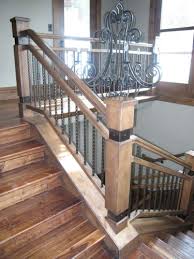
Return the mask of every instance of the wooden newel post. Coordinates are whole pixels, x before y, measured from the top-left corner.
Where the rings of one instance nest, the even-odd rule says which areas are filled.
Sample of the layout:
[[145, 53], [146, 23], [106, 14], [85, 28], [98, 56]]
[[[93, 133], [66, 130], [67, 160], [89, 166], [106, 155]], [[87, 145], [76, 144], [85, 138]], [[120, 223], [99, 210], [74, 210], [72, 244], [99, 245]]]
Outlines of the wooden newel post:
[[106, 119], [107, 125], [109, 129], [109, 138], [106, 142], [105, 161], [106, 180], [105, 193], [105, 206], [108, 211], [107, 219], [115, 231], [116, 232], [120, 231], [126, 227], [128, 217], [129, 195], [130, 186], [131, 170], [132, 144], [130, 137], [134, 124], [134, 112], [136, 101], [129, 99], [118, 97], [120, 98], [111, 98], [106, 101], [107, 108], [106, 115]]
[[16, 80], [17, 82], [17, 90], [19, 98], [19, 111], [20, 117], [23, 117], [23, 104], [30, 101], [30, 93], [29, 80], [28, 67], [27, 50], [25, 50], [24, 46], [28, 44], [28, 38], [24, 36], [22, 36], [22, 31], [29, 29], [29, 27], [30, 19], [21, 17], [15, 17], [10, 20], [12, 24], [12, 28], [13, 36], [15, 39], [14, 51], [15, 61]]
[[183, 185], [182, 196], [180, 205], [180, 209], [186, 210], [185, 211], [188, 216], [190, 216], [192, 212], [192, 203], [194, 191], [194, 151], [188, 151], [185, 155], [185, 161], [191, 164], [192, 167], [190, 173], [187, 175], [190, 175], [190, 180], [185, 180]]

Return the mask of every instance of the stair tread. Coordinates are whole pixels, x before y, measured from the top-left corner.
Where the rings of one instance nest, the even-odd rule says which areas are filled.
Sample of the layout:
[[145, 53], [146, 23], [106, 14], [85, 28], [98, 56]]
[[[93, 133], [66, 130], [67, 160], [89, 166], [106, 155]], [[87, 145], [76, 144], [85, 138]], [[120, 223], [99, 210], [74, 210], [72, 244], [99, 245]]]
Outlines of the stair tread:
[[181, 240], [185, 243], [193, 248], [194, 248], [194, 239], [193, 239], [187, 235], [185, 235], [185, 234], [181, 232], [177, 234], [176, 237]]
[[[67, 250], [67, 249], [71, 250], [71, 247], [75, 246], [81, 240], [89, 235], [95, 231], [95, 227], [94, 227], [86, 220], [80, 217], [76, 217], [69, 222], [50, 232], [46, 235], [28, 244], [20, 249], [15, 253], [11, 255], [11, 258], [48, 258], [46, 259], [53, 258], [63, 258], [63, 252]], [[65, 256], [64, 258], [73, 258], [71, 257]]]
[[2, 148], [0, 148], [0, 160], [3, 159], [13, 157], [20, 154], [25, 153], [28, 151], [26, 150], [31, 150], [39, 148], [43, 148], [44, 146], [44, 145], [35, 140], [31, 140], [29, 141], [25, 141], [20, 143], [20, 142], [14, 145], [10, 145], [6, 147]]
[[159, 253], [159, 251], [155, 251], [152, 247], [147, 246], [147, 245], [143, 243], [139, 246], [138, 251], [140, 251], [146, 258], [155, 259], [161, 259], [168, 258], [164, 256]]
[[186, 233], [190, 238], [194, 239], [194, 232], [193, 232], [189, 230], [189, 231], [186, 232]]
[[59, 255], [58, 256], [60, 259], [65, 258], [71, 258], [76, 255], [79, 257], [77, 258], [82, 258], [83, 255], [85, 258], [85, 252], [89, 249], [94, 245], [99, 242], [100, 242], [104, 239], [105, 235], [103, 235], [101, 231], [97, 229], [77, 242], [73, 245], [69, 247], [65, 250]]
[[5, 209], [0, 212], [0, 244], [10, 238], [11, 238], [21, 232], [27, 230], [37, 224], [43, 221], [69, 207], [79, 202], [78, 198], [74, 197], [72, 194], [67, 191], [62, 187], [58, 187], [50, 191], [42, 193], [26, 200], [11, 206]]
[[168, 234], [167, 233], [165, 240], [171, 247], [173, 247], [178, 250], [185, 254], [188, 254], [192, 256], [194, 253], [194, 248], [193, 248], [184, 242], [172, 235]]
[[0, 196], [6, 192], [8, 192], [12, 190], [14, 190], [23, 186], [31, 183], [44, 178], [47, 177], [51, 176], [57, 173], [59, 173], [59, 170], [55, 168], [50, 167], [44, 162], [39, 162], [33, 164], [29, 166], [25, 166], [18, 169], [18, 168], [5, 173], [2, 173], [0, 179]]
[[99, 259], [111, 259], [112, 257], [108, 251], [103, 248], [103, 246], [101, 246], [99, 250], [94, 254], [90, 257], [88, 258]]
[[184, 255], [186, 254], [181, 251], [182, 250], [176, 249], [170, 245], [161, 240], [162, 239], [156, 238], [156, 239], [152, 244], [151, 242], [151, 246], [155, 251], [159, 251], [160, 254], [162, 254], [168, 258], [187, 258], [187, 259], [191, 257], [188, 255]]
[[0, 131], [7, 129], [16, 128], [22, 126], [29, 126], [29, 124], [21, 119], [17, 118], [14, 119], [1, 121], [0, 122]]

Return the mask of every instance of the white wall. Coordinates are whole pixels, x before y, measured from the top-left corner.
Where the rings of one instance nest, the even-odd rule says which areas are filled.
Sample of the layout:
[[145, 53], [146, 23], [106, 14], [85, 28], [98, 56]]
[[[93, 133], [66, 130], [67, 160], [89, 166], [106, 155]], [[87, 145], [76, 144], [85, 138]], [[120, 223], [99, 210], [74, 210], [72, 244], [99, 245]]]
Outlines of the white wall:
[[179, 105], [171, 103], [156, 101], [151, 102], [143, 103], [137, 106], [137, 115], [136, 126], [134, 132], [138, 135], [146, 139], [159, 146], [164, 148], [173, 153], [181, 153], [190, 150], [194, 150], [194, 107], [191, 106]]
[[19, 16], [26, 17], [31, 19], [31, 26], [35, 31], [40, 32], [48, 32], [48, 24], [52, 22], [52, 0], [0, 0], [0, 60], [0, 87], [12, 86], [16, 86], [15, 73], [14, 61], [13, 50], [13, 44], [14, 42], [12, 38], [11, 24], [9, 20], [15, 16]]

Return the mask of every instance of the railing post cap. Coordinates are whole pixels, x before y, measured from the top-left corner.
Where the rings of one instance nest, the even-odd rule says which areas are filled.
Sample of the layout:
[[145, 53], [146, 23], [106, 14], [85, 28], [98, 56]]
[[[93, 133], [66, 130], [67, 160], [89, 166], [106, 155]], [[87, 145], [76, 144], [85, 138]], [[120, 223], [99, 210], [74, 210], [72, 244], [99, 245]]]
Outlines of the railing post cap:
[[124, 104], [130, 106], [134, 106], [138, 103], [137, 100], [127, 97], [110, 97], [112, 98], [107, 98], [105, 101], [106, 104], [108, 105], [112, 104], [116, 105], [120, 105], [120, 106]]
[[16, 17], [18, 16], [12, 18], [11, 17], [10, 22], [19, 22], [17, 21], [26, 22], [30, 22], [30, 18], [22, 17]]

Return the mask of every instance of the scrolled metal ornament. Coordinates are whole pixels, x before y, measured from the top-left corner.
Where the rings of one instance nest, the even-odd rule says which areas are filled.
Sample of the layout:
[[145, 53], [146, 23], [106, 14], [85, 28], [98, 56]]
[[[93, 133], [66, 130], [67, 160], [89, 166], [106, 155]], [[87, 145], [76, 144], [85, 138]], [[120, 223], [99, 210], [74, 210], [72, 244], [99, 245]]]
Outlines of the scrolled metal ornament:
[[[157, 63], [156, 55], [152, 52], [140, 51], [138, 46], [141, 46], [140, 42], [142, 39], [142, 33], [136, 26], [136, 18], [132, 11], [124, 9], [123, 0], [119, 0], [115, 7], [104, 15], [104, 27], [102, 30], [95, 33], [95, 37], [98, 38], [102, 48], [107, 50], [102, 54], [101, 65], [101, 70], [96, 69], [95, 64], [89, 61], [83, 66], [82, 73], [82, 77], [88, 86], [94, 90], [97, 94], [101, 94], [102, 98], [109, 96], [128, 96], [132, 93], [137, 96], [141, 88], [152, 88], [160, 79], [160, 68]], [[135, 52], [133, 49], [134, 45], [136, 48]]]

